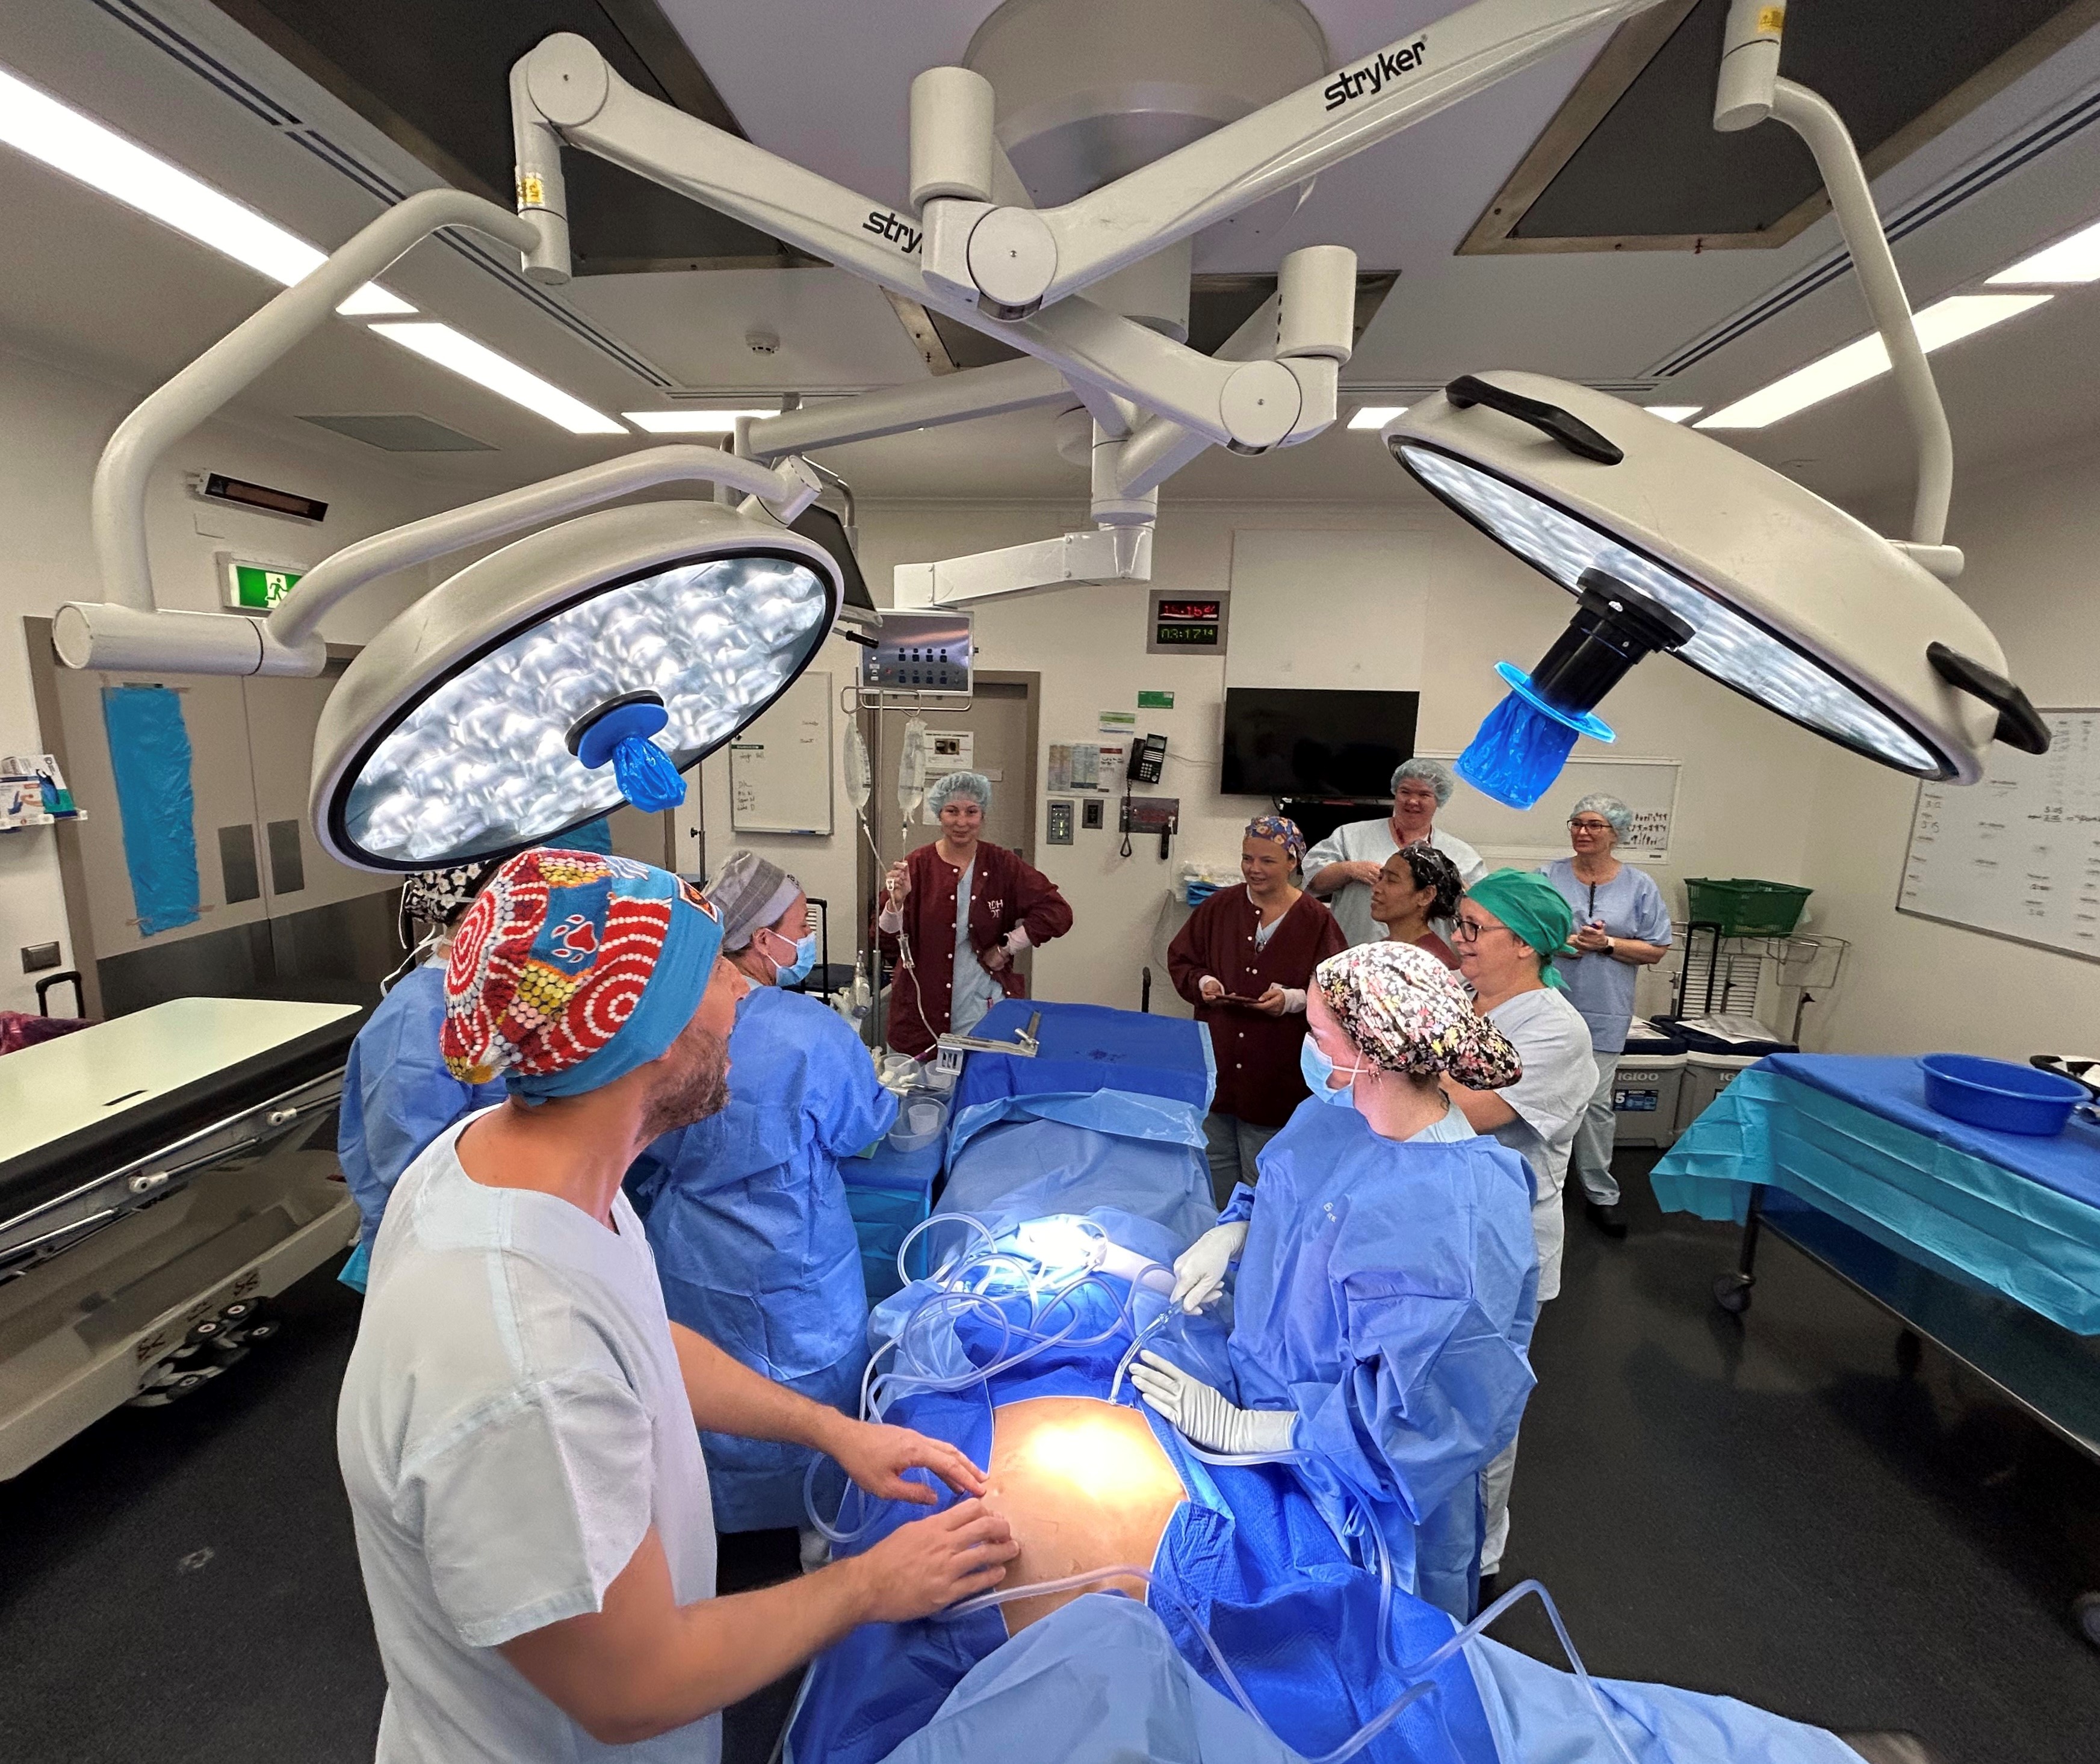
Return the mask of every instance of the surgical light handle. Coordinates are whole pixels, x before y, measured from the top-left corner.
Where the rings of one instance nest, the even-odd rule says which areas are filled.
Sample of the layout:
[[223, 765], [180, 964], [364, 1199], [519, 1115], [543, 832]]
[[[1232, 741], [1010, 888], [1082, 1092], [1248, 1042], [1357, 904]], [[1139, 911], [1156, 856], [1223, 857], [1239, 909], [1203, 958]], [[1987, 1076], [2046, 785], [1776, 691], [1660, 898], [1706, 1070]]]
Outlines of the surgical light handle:
[[1913, 315], [1853, 140], [1836, 108], [1815, 91], [1777, 75], [1784, 9], [1765, 0], [1733, 0], [1727, 21], [1714, 121], [1716, 130], [1735, 133], [1773, 117], [1793, 130], [1809, 148], [1828, 193], [1874, 325], [1883, 341], [1918, 456], [1911, 545], [1950, 555], [1918, 559], [1945, 580], [1959, 572], [1961, 554], [1943, 545], [1954, 468], [1951, 431], [1931, 369], [1917, 335]]
[[813, 502], [821, 486], [806, 464], [792, 457], [774, 469], [698, 443], [642, 449], [439, 514], [369, 537], [338, 551], [301, 579], [297, 593], [280, 602], [267, 620], [272, 638], [290, 649], [305, 642], [329, 609], [371, 581], [388, 573], [607, 502], [636, 492], [674, 482], [708, 482], [743, 492], [786, 523]]

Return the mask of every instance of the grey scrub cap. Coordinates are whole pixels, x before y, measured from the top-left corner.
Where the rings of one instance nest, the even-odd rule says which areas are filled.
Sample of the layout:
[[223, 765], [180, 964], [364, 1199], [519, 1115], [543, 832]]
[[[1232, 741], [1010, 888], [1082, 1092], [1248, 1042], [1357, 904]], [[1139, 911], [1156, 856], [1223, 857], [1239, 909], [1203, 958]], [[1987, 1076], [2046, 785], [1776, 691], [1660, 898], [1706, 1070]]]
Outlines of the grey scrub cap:
[[927, 809], [936, 815], [951, 800], [959, 797], [976, 800], [982, 810], [989, 814], [993, 798], [990, 781], [982, 774], [973, 771], [957, 771], [944, 775], [931, 786], [926, 799]]
[[752, 851], [739, 849], [726, 859], [705, 895], [721, 915], [724, 928], [723, 948], [730, 951], [748, 948], [759, 929], [775, 924], [804, 889], [795, 877]]
[[1454, 779], [1450, 770], [1439, 761], [1417, 757], [1403, 761], [1392, 774], [1390, 787], [1396, 796], [1402, 779], [1414, 778], [1427, 782], [1434, 789], [1439, 807], [1447, 805], [1454, 789]]
[[1575, 803], [1569, 812], [1569, 820], [1585, 814], [1595, 814], [1608, 822], [1617, 837], [1623, 839], [1630, 835], [1633, 820], [1632, 810], [1621, 800], [1608, 793], [1597, 792], [1584, 796]]

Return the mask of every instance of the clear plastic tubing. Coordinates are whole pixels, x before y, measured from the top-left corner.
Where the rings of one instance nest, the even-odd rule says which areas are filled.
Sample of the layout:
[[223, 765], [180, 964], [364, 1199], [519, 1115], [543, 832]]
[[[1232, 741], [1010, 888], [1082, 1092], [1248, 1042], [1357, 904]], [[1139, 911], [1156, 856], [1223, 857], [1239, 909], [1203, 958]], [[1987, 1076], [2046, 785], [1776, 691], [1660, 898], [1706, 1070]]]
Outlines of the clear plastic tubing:
[[[1414, 1680], [1405, 1691], [1331, 1752], [1307, 1759], [1307, 1764], [1343, 1764], [1374, 1741], [1406, 1709], [1435, 1689], [1434, 1675], [1463, 1647], [1527, 1594], [1535, 1594], [1544, 1607], [1574, 1674], [1621, 1764], [1639, 1764], [1610, 1718], [1551, 1597], [1541, 1582], [1529, 1578], [1512, 1588], [1417, 1665], [1394, 1669]], [[1214, 1638], [1180, 1595], [1144, 1568], [1126, 1564], [1017, 1587], [998, 1589], [963, 1601], [938, 1614], [935, 1621], [950, 1621], [1018, 1599], [1081, 1589], [1116, 1580], [1135, 1579], [1173, 1604], [1204, 1647], [1234, 1700], [1280, 1743], [1289, 1745], [1262, 1715], [1224, 1657]]]

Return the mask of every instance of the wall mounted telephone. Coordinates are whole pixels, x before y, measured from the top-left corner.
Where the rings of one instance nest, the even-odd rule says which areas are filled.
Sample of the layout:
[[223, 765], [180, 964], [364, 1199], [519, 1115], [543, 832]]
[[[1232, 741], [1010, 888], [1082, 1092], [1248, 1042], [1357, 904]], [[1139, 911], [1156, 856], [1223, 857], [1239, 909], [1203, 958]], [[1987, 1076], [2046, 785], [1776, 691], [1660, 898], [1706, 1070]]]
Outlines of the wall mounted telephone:
[[1168, 739], [1164, 734], [1148, 734], [1136, 742], [1132, 751], [1129, 776], [1133, 783], [1151, 785], [1162, 781]]

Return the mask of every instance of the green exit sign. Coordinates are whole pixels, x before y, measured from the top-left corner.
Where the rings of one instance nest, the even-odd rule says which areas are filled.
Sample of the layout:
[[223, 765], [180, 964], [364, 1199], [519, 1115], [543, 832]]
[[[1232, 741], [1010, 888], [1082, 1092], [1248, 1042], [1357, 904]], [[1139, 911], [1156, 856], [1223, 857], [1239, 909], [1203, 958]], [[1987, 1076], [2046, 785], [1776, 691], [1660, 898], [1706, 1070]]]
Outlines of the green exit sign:
[[265, 613], [276, 606], [301, 580], [303, 571], [284, 567], [245, 562], [222, 553], [223, 581], [225, 604], [235, 610]]

